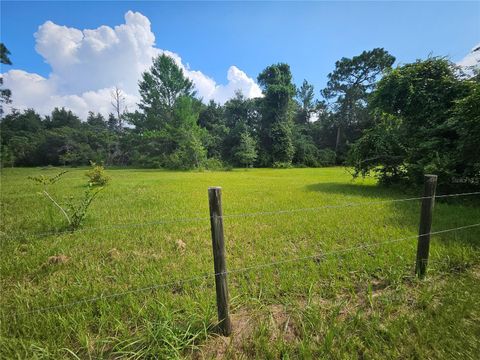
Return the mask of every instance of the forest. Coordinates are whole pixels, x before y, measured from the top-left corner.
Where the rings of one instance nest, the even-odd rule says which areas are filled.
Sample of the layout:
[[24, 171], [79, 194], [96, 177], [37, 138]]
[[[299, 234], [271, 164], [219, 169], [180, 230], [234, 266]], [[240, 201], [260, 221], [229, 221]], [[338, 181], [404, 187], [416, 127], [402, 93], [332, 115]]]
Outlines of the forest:
[[[355, 176], [374, 174], [383, 183], [420, 184], [424, 173], [436, 173], [439, 177], [439, 184], [445, 188], [465, 188], [478, 187], [480, 182], [480, 159], [478, 148], [480, 141], [480, 76], [477, 70], [460, 68], [444, 57], [433, 57], [394, 67], [395, 57], [382, 48], [376, 48], [353, 57], [338, 60], [329, 74], [326, 87], [318, 91], [305, 79], [299, 88], [294, 83], [289, 65], [282, 62], [268, 66], [256, 77], [264, 96], [248, 100], [240, 91], [223, 105], [210, 101], [207, 105], [198, 97], [193, 84], [171, 57], [164, 55], [154, 58], [150, 69], [144, 72], [138, 84], [140, 97], [137, 111], [131, 112], [126, 109], [121, 89], [112, 89], [112, 112], [105, 118], [102, 114], [90, 112], [87, 119], [81, 119], [69, 109], [55, 107], [49, 116], [42, 116], [33, 109], [1, 112], [1, 162], [3, 167], [40, 166], [83, 166], [91, 161], [109, 166], [174, 169], [178, 170], [203, 169], [218, 170], [236, 167], [269, 167], [278, 168], [347, 165]], [[4, 66], [11, 64], [11, 55], [5, 45], [1, 43], [1, 61]], [[14, 94], [2, 87], [1, 94], [2, 105], [8, 104]]]

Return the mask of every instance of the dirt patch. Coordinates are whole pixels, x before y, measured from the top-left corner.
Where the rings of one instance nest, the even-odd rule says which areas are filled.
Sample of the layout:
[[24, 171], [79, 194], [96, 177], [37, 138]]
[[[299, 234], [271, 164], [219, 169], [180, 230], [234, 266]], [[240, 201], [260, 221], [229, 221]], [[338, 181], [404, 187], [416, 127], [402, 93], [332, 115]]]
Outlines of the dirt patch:
[[476, 266], [472, 267], [472, 276], [477, 279], [480, 279], [480, 266]]
[[56, 264], [62, 264], [67, 263], [70, 259], [68, 256], [61, 254], [57, 255], [56, 255], [48, 257], [47, 263], [51, 265]]
[[115, 248], [111, 248], [107, 253], [107, 257], [112, 260], [118, 259], [120, 256], [120, 252]]
[[181, 253], [182, 254], [184, 254], [186, 250], [186, 243], [184, 241], [180, 240], [176, 240], [176, 245], [177, 251]]
[[148, 260], [158, 260], [162, 259], [162, 255], [160, 254], [143, 251], [132, 251], [131, 254], [133, 257]]
[[376, 297], [380, 295], [387, 289], [389, 285], [387, 281], [378, 279], [375, 279], [371, 281], [370, 286], [372, 294], [372, 297]]
[[[232, 326], [232, 333], [230, 337], [220, 336], [220, 335], [209, 338], [201, 348], [193, 354], [192, 358], [200, 360], [208, 359], [239, 358], [246, 358], [242, 354], [241, 348], [243, 343], [249, 338], [250, 338], [255, 328], [253, 317], [249, 314], [247, 310], [240, 310], [230, 315]], [[235, 350], [235, 354], [231, 355], [230, 351]]]
[[260, 315], [256, 313], [245, 310], [240, 310], [231, 315], [232, 327], [232, 335], [229, 337], [217, 336], [207, 339], [206, 343], [191, 357], [195, 359], [247, 359], [251, 358], [250, 350], [247, 345], [253, 341], [252, 336], [260, 323], [269, 323], [271, 341], [281, 340], [287, 342], [295, 342], [299, 335], [299, 332], [294, 320], [292, 314], [287, 311], [287, 306], [276, 304], [267, 307], [268, 311]]
[[272, 325], [272, 340], [276, 340], [281, 338], [287, 342], [294, 342], [298, 335], [299, 335], [294, 322], [292, 315], [288, 313], [286, 307], [282, 305], [273, 305], [269, 307], [270, 312]]

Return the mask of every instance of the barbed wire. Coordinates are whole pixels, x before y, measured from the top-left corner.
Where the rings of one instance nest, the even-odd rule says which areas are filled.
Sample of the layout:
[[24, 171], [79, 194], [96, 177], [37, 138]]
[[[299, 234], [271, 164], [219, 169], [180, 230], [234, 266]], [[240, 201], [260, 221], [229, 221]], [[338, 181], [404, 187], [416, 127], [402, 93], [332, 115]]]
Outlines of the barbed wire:
[[[186, 218], [173, 218], [140, 223], [113, 224], [94, 227], [89, 227], [78, 229], [74, 231], [56, 231], [27, 234], [16, 234], [11, 236], [7, 236], [3, 239], [14, 239], [22, 237], [32, 237], [36, 238], [54, 235], [61, 235], [92, 231], [111, 229], [115, 230], [129, 228], [135, 228], [158, 225], [180, 223], [209, 221], [210, 217], [188, 217]], [[302, 212], [315, 211], [325, 209], [333, 209], [354, 207], [388, 203], [395, 203], [420, 200], [432, 198], [431, 195], [426, 197], [417, 197], [398, 199], [358, 202], [334, 205], [325, 205], [317, 207], [312, 207], [270, 211], [263, 211], [247, 213], [236, 213], [223, 215], [222, 218], [242, 218], [259, 216], [278, 215]], [[459, 193], [453, 194], [435, 195], [434, 198], [442, 198], [480, 195], [480, 191], [478, 192]]]
[[436, 235], [453, 231], [457, 231], [480, 226], [480, 223], [431, 232], [419, 235], [415, 235], [391, 240], [369, 243], [347, 248], [305, 256], [292, 258], [249, 266], [219, 273], [204, 273], [190, 278], [174, 280], [166, 283], [149, 286], [106, 295], [101, 295], [90, 298], [81, 299], [70, 303], [34, 309], [18, 314], [21, 315], [37, 312], [42, 312], [75, 306], [84, 303], [88, 303], [106, 299], [114, 298], [130, 294], [154, 290], [168, 286], [184, 284], [198, 280], [202, 280], [220, 275], [228, 275], [237, 274], [257, 269], [281, 265], [288, 263], [307, 260], [311, 259], [324, 258], [331, 255], [345, 253], [357, 250], [361, 250], [377, 246], [405, 241], [423, 236], [432, 235]]

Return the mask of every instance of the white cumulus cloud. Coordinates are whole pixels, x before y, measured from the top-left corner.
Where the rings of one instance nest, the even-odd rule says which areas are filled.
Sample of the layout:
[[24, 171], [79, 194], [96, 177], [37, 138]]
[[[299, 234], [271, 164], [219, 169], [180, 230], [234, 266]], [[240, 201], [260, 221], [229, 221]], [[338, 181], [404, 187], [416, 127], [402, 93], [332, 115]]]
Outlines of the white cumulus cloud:
[[129, 110], [135, 109], [138, 101], [138, 82], [142, 72], [149, 68], [153, 57], [163, 53], [172, 57], [194, 83], [199, 97], [206, 101], [213, 100], [222, 103], [234, 96], [235, 91], [240, 90], [249, 98], [261, 96], [261, 90], [252, 78], [235, 66], [228, 68], [226, 84], [218, 84], [215, 80], [198, 70], [194, 70], [184, 63], [178, 54], [155, 47], [155, 36], [151, 30], [151, 25], [148, 18], [137, 12], [128, 11], [125, 15], [125, 23], [114, 27], [101, 26], [96, 29], [87, 29], [81, 30], [59, 25], [49, 21], [42, 24], [34, 35], [36, 40], [35, 49], [51, 67], [51, 72], [47, 78], [20, 70], [11, 70], [3, 74], [5, 86], [12, 90], [12, 107], [19, 109], [33, 108], [42, 114], [49, 114], [54, 107], [65, 106], [84, 118], [90, 110], [106, 114], [112, 111], [110, 91], [115, 87], [120, 88], [125, 95], [125, 102]]
[[461, 60], [456, 64], [459, 65], [463, 67], [480, 67], [480, 43], [478, 43], [478, 44], [474, 46], [468, 54]]

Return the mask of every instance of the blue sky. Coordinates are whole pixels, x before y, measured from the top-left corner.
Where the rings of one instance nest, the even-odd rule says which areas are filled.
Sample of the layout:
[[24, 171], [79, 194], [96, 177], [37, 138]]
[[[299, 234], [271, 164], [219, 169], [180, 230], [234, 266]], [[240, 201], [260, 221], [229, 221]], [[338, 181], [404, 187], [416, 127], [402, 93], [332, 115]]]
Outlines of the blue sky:
[[33, 35], [42, 24], [49, 20], [56, 24], [79, 29], [94, 29], [102, 25], [115, 26], [125, 22], [124, 15], [129, 10], [141, 13], [150, 20], [156, 47], [174, 52], [192, 69], [200, 71], [221, 84], [226, 82], [226, 72], [232, 64], [254, 79], [263, 68], [272, 63], [283, 62], [290, 64], [296, 84], [300, 83], [305, 78], [316, 86], [316, 94], [325, 84], [327, 74], [333, 69], [335, 61], [343, 57], [351, 57], [366, 49], [382, 46], [397, 58], [397, 63], [406, 63], [430, 55], [447, 55], [454, 61], [460, 61], [480, 40], [480, 2], [243, 2], [47, 2], [19, 2], [1, 1], [1, 38], [12, 53], [13, 67], [3, 68], [2, 73], [12, 68], [38, 74], [45, 78], [49, 76], [51, 68], [35, 50], [35, 39]]

